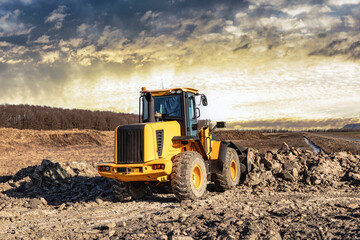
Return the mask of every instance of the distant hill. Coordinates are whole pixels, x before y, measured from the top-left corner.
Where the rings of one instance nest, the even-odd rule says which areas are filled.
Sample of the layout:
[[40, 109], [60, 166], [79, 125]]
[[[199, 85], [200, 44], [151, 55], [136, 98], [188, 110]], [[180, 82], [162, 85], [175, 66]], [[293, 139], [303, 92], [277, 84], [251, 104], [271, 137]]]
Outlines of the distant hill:
[[355, 123], [357, 124], [348, 124], [343, 127], [343, 129], [354, 130], [360, 130], [360, 123]]
[[129, 124], [138, 122], [139, 117], [135, 114], [123, 113], [117, 113], [109, 111], [95, 111], [75, 109], [68, 109], [56, 108], [45, 106], [19, 105], [14, 105], [4, 104], [0, 106], [0, 127], [10, 128], [25, 129], [48, 130], [84, 129], [107, 130], [114, 130], [119, 125]]

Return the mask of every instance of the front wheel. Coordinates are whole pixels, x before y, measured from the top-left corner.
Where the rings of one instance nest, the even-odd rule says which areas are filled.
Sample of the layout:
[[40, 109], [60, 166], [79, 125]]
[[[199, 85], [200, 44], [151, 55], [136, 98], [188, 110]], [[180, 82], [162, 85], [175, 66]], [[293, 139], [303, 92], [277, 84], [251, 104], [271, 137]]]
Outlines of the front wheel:
[[226, 159], [221, 172], [219, 173], [215, 173], [214, 176], [214, 181], [215, 187], [217, 191], [223, 191], [228, 190], [238, 185], [240, 180], [241, 174], [240, 163], [238, 155], [235, 149], [231, 148], [227, 148]]
[[114, 182], [112, 188], [113, 193], [117, 201], [121, 201], [119, 202], [125, 201], [130, 199], [130, 196], [129, 196], [126, 184], [123, 182], [117, 181], [119, 180], [114, 180]]
[[207, 173], [205, 164], [204, 160], [201, 155], [197, 152], [191, 151], [183, 152], [176, 155], [173, 161], [172, 182], [171, 184], [173, 192], [178, 200], [185, 200], [189, 199], [194, 200], [201, 198], [204, 194], [206, 190], [207, 184]]
[[127, 182], [126, 185], [127, 191], [132, 198], [132, 199], [136, 200], [141, 199], [145, 197], [145, 195], [147, 195], [149, 191], [149, 186], [143, 182]]

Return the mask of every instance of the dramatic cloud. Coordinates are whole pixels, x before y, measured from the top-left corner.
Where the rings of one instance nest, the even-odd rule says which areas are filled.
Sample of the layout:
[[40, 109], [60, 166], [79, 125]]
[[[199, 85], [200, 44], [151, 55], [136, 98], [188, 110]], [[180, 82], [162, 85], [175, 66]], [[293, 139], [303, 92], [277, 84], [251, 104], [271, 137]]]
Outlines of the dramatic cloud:
[[0, 15], [0, 37], [8, 37], [12, 36], [29, 34], [33, 28], [28, 24], [23, 23], [19, 20], [19, 16], [21, 13], [21, 11], [17, 9], [14, 10], [9, 12], [6, 12], [2, 15]]
[[292, 1], [277, 0], [273, 1], [258, 0], [238, 1], [192, 1], [188, 0], [174, 1], [142, 0], [100, 1], [50, 1], [45, 4], [38, 0], [0, 1], [0, 102], [23, 103], [96, 109], [111, 109], [117, 111], [137, 111], [137, 93], [142, 85], [151, 88], [185, 86], [199, 88], [209, 96], [210, 107], [202, 110], [202, 116], [216, 120], [279, 119], [289, 118], [310, 119], [360, 117], [360, 77], [359, 63], [360, 59], [360, 2], [356, 0], [335, 1], [331, 0], [319, 1], [308, 0]]
[[67, 15], [68, 14], [64, 14], [65, 10], [66, 10], [66, 6], [60, 5], [57, 9], [50, 13], [50, 15], [45, 18], [45, 23], [52, 23], [56, 24], [54, 26], [55, 29], [60, 29], [64, 20]]
[[44, 43], [45, 44], [50, 42], [49, 39], [50, 37], [46, 35], [42, 35], [42, 36], [35, 40], [34, 43]]

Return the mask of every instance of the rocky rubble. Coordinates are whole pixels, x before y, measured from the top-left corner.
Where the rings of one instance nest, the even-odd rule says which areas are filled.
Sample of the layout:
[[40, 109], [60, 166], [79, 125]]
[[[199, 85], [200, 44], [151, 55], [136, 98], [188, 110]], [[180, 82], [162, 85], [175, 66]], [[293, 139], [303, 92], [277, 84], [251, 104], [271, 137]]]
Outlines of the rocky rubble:
[[40, 165], [36, 166], [32, 166], [22, 169], [18, 172], [9, 180], [1, 185], [4, 194], [11, 197], [22, 198], [27, 198], [31, 199], [30, 204], [32, 206], [40, 206], [41, 204], [60, 205], [64, 203], [97, 201], [96, 199], [101, 198], [112, 197], [112, 192], [111, 187], [113, 183], [113, 180], [98, 176], [95, 165], [85, 162], [55, 163], [48, 160], [44, 159]]
[[267, 151], [267, 154], [261, 154], [255, 151], [255, 156], [254, 169], [246, 177], [244, 182], [247, 186], [256, 187], [273, 187], [279, 190], [293, 190], [304, 185], [325, 187], [328, 186], [335, 186], [343, 181], [350, 181], [351, 184], [358, 184], [360, 175], [359, 166], [360, 156], [343, 152], [327, 154], [323, 152], [319, 154], [306, 150], [290, 147], [284, 142], [282, 146], [279, 150]]
[[254, 150], [254, 167], [238, 187], [223, 193], [216, 192], [213, 185], [209, 185], [207, 194], [201, 199], [195, 202], [187, 201], [178, 202], [173, 195], [154, 193], [141, 201], [112, 202], [115, 198], [111, 188], [113, 181], [98, 176], [94, 165], [86, 162], [59, 163], [43, 160], [41, 164], [23, 169], [10, 178], [4, 177], [0, 179], [0, 239], [65, 239], [203, 239], [360, 239], [360, 194], [360, 171], [359, 166], [360, 156], [344, 152], [327, 154], [323, 153], [317, 154], [310, 151], [289, 147], [285, 142], [280, 149], [268, 151], [263, 155]]
[[[300, 191], [305, 186], [313, 186], [317, 189], [329, 186], [335, 187], [344, 183], [360, 185], [360, 167], [359, 169], [360, 156], [344, 152], [326, 154], [322, 152], [319, 154], [306, 150], [290, 147], [284, 142], [280, 149], [268, 151], [264, 154], [262, 154], [253, 149], [254, 155], [253, 169], [244, 179], [243, 184], [255, 191], [267, 189], [271, 188], [277, 191]], [[37, 199], [37, 202], [46, 203], [52, 205], [60, 205], [64, 203], [96, 201], [96, 199], [102, 198], [114, 200], [116, 199], [111, 189], [114, 181], [110, 179], [100, 177], [97, 172], [95, 164], [85, 162], [55, 163], [45, 159], [37, 166], [32, 166], [22, 169], [9, 179], [4, 179], [3, 183], [0, 183], [0, 190], [9, 197]]]

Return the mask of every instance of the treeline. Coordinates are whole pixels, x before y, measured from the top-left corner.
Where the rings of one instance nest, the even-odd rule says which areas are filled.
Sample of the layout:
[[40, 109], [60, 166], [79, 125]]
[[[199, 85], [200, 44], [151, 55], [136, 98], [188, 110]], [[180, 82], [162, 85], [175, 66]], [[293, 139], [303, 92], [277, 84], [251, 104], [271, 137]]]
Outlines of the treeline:
[[107, 111], [96, 111], [72, 109], [55, 108], [44, 106], [20, 105], [10, 105], [6, 104], [4, 105], [0, 105], [0, 127], [23, 129], [49, 130], [68, 129], [85, 129], [108, 130], [114, 130], [119, 125], [129, 124], [138, 122], [138, 115], [123, 113], [118, 113]]

